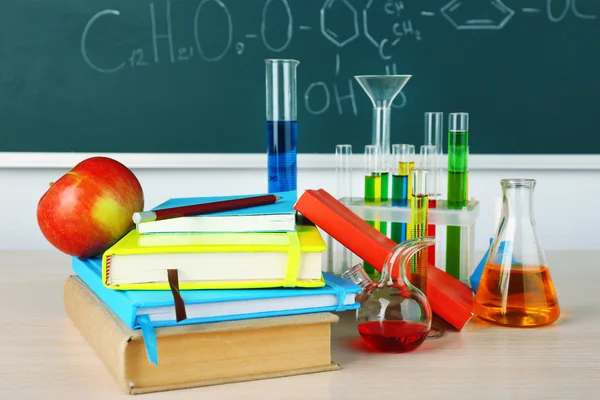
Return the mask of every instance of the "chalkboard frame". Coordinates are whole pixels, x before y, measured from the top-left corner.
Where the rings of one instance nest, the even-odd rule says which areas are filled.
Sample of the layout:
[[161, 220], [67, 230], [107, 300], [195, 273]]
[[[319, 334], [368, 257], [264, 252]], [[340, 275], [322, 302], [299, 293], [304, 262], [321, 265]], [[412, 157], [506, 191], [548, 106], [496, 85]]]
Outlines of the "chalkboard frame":
[[[0, 169], [8, 170], [55, 169], [70, 169], [79, 162], [89, 157], [101, 155], [116, 159], [133, 169], [156, 170], [245, 170], [267, 169], [266, 154], [249, 153], [239, 154], [214, 153], [210, 154], [178, 153], [101, 153], [66, 152], [48, 153], [22, 152], [0, 152]], [[523, 155], [480, 155], [476, 154], [469, 157], [469, 170], [474, 171], [552, 171], [560, 172], [571, 171], [600, 171], [600, 155], [539, 155], [535, 154]], [[298, 170], [335, 170], [335, 155], [331, 154], [299, 153], [298, 158]], [[363, 170], [364, 157], [356, 154], [351, 157], [351, 165], [355, 172]], [[442, 159], [442, 165], [446, 165], [447, 159], [445, 155]]]

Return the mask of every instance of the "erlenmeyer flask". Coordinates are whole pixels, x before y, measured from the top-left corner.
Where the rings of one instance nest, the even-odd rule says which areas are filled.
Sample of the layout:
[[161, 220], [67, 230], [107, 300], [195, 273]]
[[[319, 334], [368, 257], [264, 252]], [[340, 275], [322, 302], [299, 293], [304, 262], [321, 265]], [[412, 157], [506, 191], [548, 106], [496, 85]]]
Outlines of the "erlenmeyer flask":
[[482, 275], [474, 302], [474, 311], [477, 316], [485, 320], [504, 325], [522, 327], [531, 327], [549, 324], [557, 320], [560, 314], [559, 304], [543, 250], [536, 233], [533, 208], [533, 194], [536, 181], [532, 179], [502, 179], [503, 202], [500, 221]]
[[359, 332], [364, 341], [372, 348], [377, 351], [402, 353], [416, 349], [425, 341], [431, 328], [432, 312], [426, 296], [418, 289], [411, 284], [405, 271], [410, 270], [410, 260], [413, 255], [422, 249], [435, 244], [434, 238], [428, 237], [410, 239], [397, 245], [389, 255], [383, 267], [380, 282], [372, 281], [360, 264], [345, 272], [342, 277], [358, 284], [363, 288], [357, 299], [361, 305], [356, 314]]

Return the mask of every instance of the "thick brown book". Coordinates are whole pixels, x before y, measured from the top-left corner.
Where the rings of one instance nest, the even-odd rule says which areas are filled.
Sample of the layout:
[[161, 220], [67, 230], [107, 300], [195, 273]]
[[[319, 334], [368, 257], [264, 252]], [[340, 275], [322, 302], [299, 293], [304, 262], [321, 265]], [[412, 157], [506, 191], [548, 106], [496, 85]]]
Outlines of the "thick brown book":
[[156, 328], [156, 334], [160, 363], [157, 367], [148, 360], [141, 332], [127, 328], [94, 293], [77, 276], [71, 276], [64, 283], [64, 304], [66, 313], [118, 382], [128, 394], [137, 394], [204, 386], [338, 370], [339, 365], [331, 361], [331, 325], [339, 320], [337, 316], [328, 312], [299, 315]]

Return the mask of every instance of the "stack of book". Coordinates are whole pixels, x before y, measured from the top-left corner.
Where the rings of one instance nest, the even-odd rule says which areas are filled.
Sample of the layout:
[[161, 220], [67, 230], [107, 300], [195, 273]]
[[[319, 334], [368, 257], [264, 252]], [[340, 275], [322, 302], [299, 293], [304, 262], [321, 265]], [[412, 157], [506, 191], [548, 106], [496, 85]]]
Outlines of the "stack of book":
[[[362, 290], [357, 285], [322, 271], [323, 253], [327, 247], [314, 224], [298, 216], [294, 209], [295, 193], [276, 193], [282, 198], [273, 204], [203, 215], [180, 217], [157, 221], [140, 223], [100, 257], [88, 259], [72, 258], [72, 267], [75, 274], [66, 280], [64, 291], [65, 308], [70, 318], [124, 389], [133, 394], [335, 370], [340, 366], [331, 360], [331, 324], [338, 321], [338, 317], [332, 313], [360, 307], [354, 296]], [[234, 197], [172, 199], [158, 206], [155, 210], [230, 199]]]

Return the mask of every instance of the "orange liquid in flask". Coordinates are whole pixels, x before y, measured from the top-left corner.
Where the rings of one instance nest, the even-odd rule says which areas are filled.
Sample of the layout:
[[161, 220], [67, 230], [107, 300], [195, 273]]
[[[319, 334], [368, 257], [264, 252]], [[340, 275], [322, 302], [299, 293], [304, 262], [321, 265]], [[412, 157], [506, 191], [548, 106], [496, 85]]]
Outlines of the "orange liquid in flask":
[[511, 326], [522, 327], [538, 326], [552, 323], [558, 319], [560, 311], [550, 273], [547, 267], [532, 268], [532, 267], [513, 266], [504, 270], [498, 265], [486, 265], [482, 277], [474, 305], [475, 312], [479, 317], [489, 321]]

